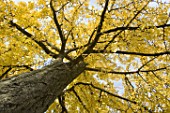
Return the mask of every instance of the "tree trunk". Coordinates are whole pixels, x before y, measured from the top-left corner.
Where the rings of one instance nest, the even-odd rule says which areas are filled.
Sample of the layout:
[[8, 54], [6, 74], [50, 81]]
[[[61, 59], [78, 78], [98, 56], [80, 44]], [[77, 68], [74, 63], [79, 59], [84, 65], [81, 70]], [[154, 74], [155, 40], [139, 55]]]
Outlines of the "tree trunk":
[[57, 96], [59, 96], [67, 85], [71, 82], [79, 75], [83, 72], [86, 66], [85, 62], [81, 62], [75, 65], [71, 65], [71, 63], [61, 63], [57, 62], [38, 70], [33, 71], [28, 73], [25, 73], [3, 80], [0, 81], [0, 113], [44, 113], [48, 108], [51, 103], [55, 100]]

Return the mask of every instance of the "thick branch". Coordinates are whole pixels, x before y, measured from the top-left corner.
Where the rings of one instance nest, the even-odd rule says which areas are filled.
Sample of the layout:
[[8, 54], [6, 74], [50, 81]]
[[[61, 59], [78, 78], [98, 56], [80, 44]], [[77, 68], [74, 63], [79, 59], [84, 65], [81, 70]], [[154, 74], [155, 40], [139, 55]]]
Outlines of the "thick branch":
[[12, 68], [10, 67], [0, 76], [0, 80], [5, 76], [6, 76], [9, 71], [11, 71]]
[[90, 113], [90, 112], [87, 108], [78, 94], [75, 90], [74, 88], [73, 90], [72, 90], [75, 95], [79, 101], [88, 113]]
[[136, 104], [138, 103], [134, 101], [123, 97], [112, 93], [108, 91], [107, 91], [104, 89], [98, 87], [90, 83], [79, 82], [75, 84], [75, 86], [78, 85], [91, 86], [94, 88], [106, 93], [114, 97], [116, 97], [125, 101], [132, 102], [130, 103]]
[[121, 51], [117, 51], [114, 53], [122, 54], [133, 55], [146, 56], [160, 56], [161, 55], [170, 54], [170, 51], [161, 52], [157, 53], [145, 53], [133, 52]]
[[[140, 30], [140, 27], [115, 27], [117, 28], [110, 29], [102, 32], [101, 34], [105, 34], [115, 32], [121, 30]], [[146, 26], [143, 30], [147, 29], [160, 28], [170, 27], [170, 24], [162, 24], [164, 25], [152, 26], [147, 26], [149, 27]]]
[[89, 45], [91, 41], [93, 36], [94, 36], [95, 33], [97, 28], [95, 28], [91, 34], [88, 42]]
[[[99, 24], [96, 31], [97, 33], [94, 39], [91, 44], [85, 52], [84, 51], [85, 54], [91, 52], [89, 51], [93, 50], [94, 47], [98, 41], [101, 35], [100, 34], [103, 24], [106, 12], [108, 7], [109, 1], [110, 0], [106, 0], [104, 8], [101, 16]], [[95, 31], [95, 30], [94, 29], [94, 31]], [[93, 35], [93, 34], [92, 33], [92, 35]]]
[[61, 113], [68, 113], [67, 109], [65, 105], [65, 99], [64, 95], [60, 95], [58, 98], [60, 105], [62, 108], [62, 109]]
[[99, 72], [109, 73], [114, 74], [127, 74], [125, 75], [129, 74], [133, 74], [143, 72], [154, 72], [163, 70], [168, 69], [166, 67], [162, 68], [155, 69], [151, 70], [139, 70], [135, 71], [123, 72], [115, 71], [111, 71], [105, 70], [101, 68], [92, 68], [88, 67], [84, 70], [90, 71]]
[[23, 68], [23, 67], [31, 71], [35, 70], [32, 68], [31, 69], [31, 65], [0, 65], [0, 66], [5, 67], [18, 68]]
[[22, 68], [23, 67], [31, 71], [33, 71], [33, 67], [32, 69], [29, 65], [5, 65], [7, 66], [0, 65], [1, 66], [4, 68], [9, 68], [0, 76], [0, 80], [5, 76], [6, 76], [8, 72], [9, 72], [14, 68]]
[[58, 56], [58, 55], [49, 50], [46, 46], [46, 45], [43, 44], [43, 42], [35, 40], [36, 39], [31, 38], [33, 35], [28, 32], [17, 24], [12, 21], [10, 21], [10, 24], [15, 27], [18, 29], [16, 30], [18, 30], [25, 35], [30, 38], [43, 49], [46, 53], [54, 58], [57, 58]]
[[62, 44], [61, 48], [61, 52], [63, 55], [65, 48], [66, 44], [66, 40], [63, 33], [60, 25], [57, 18], [56, 12], [53, 6], [52, 1], [52, 0], [50, 2], [50, 7], [52, 11], [53, 15], [54, 22], [56, 26], [61, 40]]
[[[95, 38], [94, 39], [87, 49], [79, 56], [77, 58], [75, 61], [75, 62], [79, 62], [78, 61], [83, 59], [83, 54], [87, 54], [87, 56], [90, 52], [91, 54], [91, 52], [97, 43], [101, 35], [100, 34], [103, 24], [105, 16], [107, 9], [108, 8], [109, 0], [105, 0], [105, 5], [101, 15], [99, 24], [96, 31], [97, 32]], [[95, 33], [95, 30], [94, 31]], [[93, 36], [93, 33], [92, 34]]]
[[18, 30], [28, 37], [32, 37], [32, 34], [31, 34], [21, 27], [17, 24], [12, 21], [10, 21], [11, 26], [13, 26], [17, 28], [17, 30]]
[[166, 51], [157, 53], [147, 53], [135, 52], [121, 51], [115, 51], [117, 52], [111, 51], [109, 51], [105, 50], [107, 51], [103, 50], [93, 50], [92, 53], [106, 53], [110, 54], [114, 53], [119, 54], [132, 55], [146, 56], [159, 56], [163, 55], [170, 54], [170, 51]]

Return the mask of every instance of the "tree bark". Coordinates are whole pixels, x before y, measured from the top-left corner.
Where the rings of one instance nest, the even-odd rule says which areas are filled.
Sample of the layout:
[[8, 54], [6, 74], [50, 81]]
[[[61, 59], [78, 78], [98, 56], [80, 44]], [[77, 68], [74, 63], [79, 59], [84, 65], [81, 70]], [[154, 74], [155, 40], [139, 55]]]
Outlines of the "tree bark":
[[6, 79], [0, 81], [0, 113], [44, 113], [48, 108], [51, 103], [55, 100], [57, 96], [59, 96], [67, 85], [71, 82], [79, 75], [83, 72], [86, 66], [85, 62], [81, 62], [75, 65], [73, 65], [70, 63], [65, 63], [57, 62], [52, 64], [41, 69], [26, 73], [25, 73]]

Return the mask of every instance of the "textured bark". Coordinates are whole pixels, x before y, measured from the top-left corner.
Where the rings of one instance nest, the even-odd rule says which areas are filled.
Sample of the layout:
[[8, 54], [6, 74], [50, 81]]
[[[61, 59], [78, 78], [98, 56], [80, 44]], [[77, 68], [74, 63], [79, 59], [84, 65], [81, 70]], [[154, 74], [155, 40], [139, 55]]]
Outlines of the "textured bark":
[[65, 64], [66, 63], [59, 63], [57, 62], [38, 70], [27, 73], [24, 73], [14, 77], [0, 81], [0, 113], [41, 113], [45, 112], [51, 103], [55, 100], [57, 96], [59, 96], [67, 85], [71, 82], [79, 75], [83, 72], [86, 66], [86, 64], [82, 62], [74, 66], [69, 63]]

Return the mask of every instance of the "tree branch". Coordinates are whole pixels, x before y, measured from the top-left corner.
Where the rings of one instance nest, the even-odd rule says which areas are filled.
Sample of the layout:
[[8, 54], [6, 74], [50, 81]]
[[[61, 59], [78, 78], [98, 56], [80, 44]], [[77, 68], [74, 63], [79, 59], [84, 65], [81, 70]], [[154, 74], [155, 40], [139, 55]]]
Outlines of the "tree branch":
[[[108, 7], [109, 1], [110, 0], [104, 0], [106, 1], [105, 4], [102, 14], [100, 20], [99, 24], [96, 31], [97, 33], [94, 39], [91, 44], [84, 53], [87, 54], [85, 53], [90, 53], [90, 50], [91, 52], [98, 41], [101, 35], [100, 34], [103, 24], [105, 16], [106, 11]], [[93, 32], [92, 35], [93, 37]], [[94, 31], [95, 33], [95, 30]]]
[[78, 47], [77, 47], [70, 49], [66, 52], [66, 54], [70, 54], [69, 53], [77, 50], [88, 46], [89, 44], [88, 43], [82, 46]]
[[0, 80], [10, 71], [11, 71], [12, 68], [10, 67], [0, 76]]
[[94, 36], [94, 32], [95, 33], [97, 28], [95, 28], [91, 34], [89, 39], [88, 42], [89, 45], [91, 41], [93, 36]]
[[90, 113], [90, 112], [85, 105], [78, 94], [77, 93], [74, 88], [72, 90], [75, 95], [79, 101], [88, 113]]
[[66, 40], [61, 28], [61, 26], [59, 24], [57, 17], [56, 12], [53, 6], [52, 1], [52, 0], [50, 2], [50, 7], [52, 11], [53, 15], [54, 22], [57, 28], [60, 38], [61, 42], [62, 42], [61, 51], [60, 51], [62, 55], [64, 53], [66, 44]]
[[10, 23], [12, 27], [16, 27], [17, 31], [18, 30], [28, 37], [32, 37], [33, 35], [28, 32], [17, 24], [15, 23], [11, 20]]
[[[128, 27], [132, 22], [141, 12], [149, 3], [149, 2], [148, 0], [147, 4], [144, 5], [133, 17], [127, 24], [126, 27]], [[113, 37], [109, 42], [106, 46], [105, 44], [104, 50], [106, 50], [109, 45], [113, 42], [116, 37], [124, 31], [125, 30], [122, 30], [120, 31], [115, 35]]]
[[[46, 44], [57, 52], [60, 52], [60, 50], [59, 48], [53, 45], [47, 41], [45, 41]], [[74, 60], [66, 53], [62, 53], [62, 58], [63, 57], [70, 61]], [[61, 54], [61, 53], [60, 53], [60, 54]]]
[[133, 74], [143, 72], [154, 72], [167, 69], [167, 67], [160, 68], [151, 70], [141, 70], [133, 71], [125, 72], [111, 71], [105, 70], [101, 68], [94, 68], [86, 67], [86, 69], [84, 70], [88, 71], [101, 72], [115, 74]]
[[[74, 62], [77, 63], [75, 62], [80, 62], [78, 61], [83, 59], [83, 54], [86, 54], [86, 57], [90, 52], [91, 54], [91, 52], [95, 46], [99, 39], [101, 35], [100, 34], [103, 24], [105, 16], [105, 14], [107, 10], [109, 2], [109, 0], [105, 0], [105, 5], [101, 15], [100, 21], [96, 31], [97, 32], [94, 39], [87, 49], [79, 56], [76, 58]], [[90, 36], [93, 36], [93, 32], [92, 35]], [[95, 32], [95, 31], [96, 30], [92, 31]]]
[[144, 10], [146, 6], [150, 3], [151, 0], [150, 0], [137, 12], [134, 16], [128, 23], [126, 26], [127, 27], [131, 24], [134, 19], [143, 11], [141, 10]]
[[75, 84], [75, 86], [78, 85], [90, 86], [101, 91], [106, 93], [112, 96], [116, 97], [125, 101], [132, 102], [130, 103], [136, 104], [138, 103], [132, 100], [130, 100], [121, 96], [117, 95], [105, 90], [105, 89], [100, 88], [96, 86], [91, 83], [89, 83], [79, 82]]
[[107, 51], [103, 50], [93, 50], [92, 53], [106, 53], [110, 54], [114, 53], [119, 54], [132, 55], [146, 56], [159, 56], [163, 55], [170, 54], [170, 51], [166, 51], [157, 53], [145, 53], [135, 52], [121, 51], [115, 51], [117, 52], [111, 51], [109, 51], [105, 50]]
[[[113, 11], [126, 8], [128, 6], [129, 6], [135, 2], [131, 2], [129, 3], [124, 5], [124, 6], [116, 8], [112, 8], [109, 10], [108, 11], [109, 13]], [[113, 4], [111, 7], [113, 7], [115, 5]]]
[[61, 113], [68, 113], [67, 109], [65, 105], [65, 97], [62, 95], [61, 94], [58, 98], [60, 104], [62, 108], [62, 109]]
[[[118, 31], [121, 30], [140, 30], [140, 27], [130, 27], [126, 26], [128, 27], [118, 27], [104, 31], [100, 34], [102, 35], [103, 34], [105, 34]], [[150, 26], [143, 28], [145, 29], [149, 29], [157, 27], [155, 28], [161, 28], [170, 27], [170, 24], [164, 24], [162, 25], [154, 26]]]
[[133, 52], [121, 51], [117, 51], [114, 53], [121, 54], [133, 55], [146, 56], [160, 56], [161, 55], [170, 54], [170, 51], [161, 52], [157, 53], [143, 53]]
[[22, 66], [18, 65], [12, 65], [6, 66], [0, 65], [1, 66], [4, 68], [9, 68], [0, 76], [0, 80], [10, 71], [14, 68], [22, 68], [23, 67], [31, 71], [35, 70], [28, 65], [20, 65]]
[[5, 67], [18, 68], [22, 68], [23, 67], [31, 71], [35, 70], [29, 66], [32, 66], [30, 65], [4, 65], [6, 66], [1, 65], [0, 66]]
[[[74, 89], [75, 87], [80, 85], [89, 86], [93, 87], [93, 88], [105, 93], [112, 96], [120, 99], [134, 104], [139, 105], [139, 103], [137, 103], [137, 102], [126, 98], [118, 95], [116, 94], [114, 94], [106, 90], [96, 86], [91, 83], [77, 82], [79, 83], [74, 84], [74, 86], [67, 90], [65, 90], [65, 92], [68, 91], [72, 91], [76, 94], [75, 95], [77, 96], [77, 94], [78, 93], [74, 92], [75, 91]], [[142, 107], [150, 113], [152, 113], [151, 110], [146, 107], [142, 105]], [[79, 96], [78, 97], [79, 101], [81, 102], [83, 106], [84, 106], [84, 105], [81, 100]]]
[[45, 46], [47, 45], [45, 45], [40, 41], [35, 40], [37, 39], [32, 38], [33, 35], [32, 34], [28, 32], [20, 26], [12, 21], [10, 21], [11, 26], [16, 27], [17, 31], [18, 30], [25, 35], [30, 38], [44, 50], [45, 52], [46, 53], [52, 57], [55, 58], [59, 57], [58, 56], [58, 55], [51, 51]]

